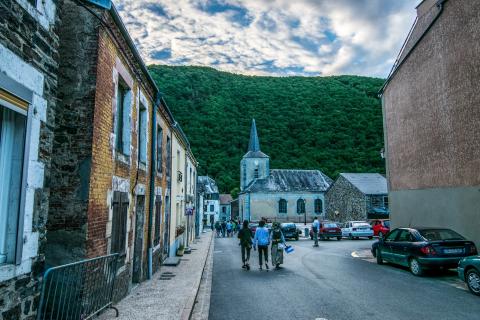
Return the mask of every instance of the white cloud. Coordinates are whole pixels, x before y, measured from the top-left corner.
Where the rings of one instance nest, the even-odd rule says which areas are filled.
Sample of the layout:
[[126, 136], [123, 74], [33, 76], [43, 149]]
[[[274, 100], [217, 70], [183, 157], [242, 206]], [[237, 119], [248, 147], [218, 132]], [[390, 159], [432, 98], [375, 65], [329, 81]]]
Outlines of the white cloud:
[[415, 17], [414, 6], [418, 0], [295, 0], [271, 0], [267, 1], [251, 0], [114, 0], [120, 13], [139, 50], [147, 63], [196, 65], [211, 66], [223, 70], [246, 74], [303, 75], [356, 74], [385, 77]]

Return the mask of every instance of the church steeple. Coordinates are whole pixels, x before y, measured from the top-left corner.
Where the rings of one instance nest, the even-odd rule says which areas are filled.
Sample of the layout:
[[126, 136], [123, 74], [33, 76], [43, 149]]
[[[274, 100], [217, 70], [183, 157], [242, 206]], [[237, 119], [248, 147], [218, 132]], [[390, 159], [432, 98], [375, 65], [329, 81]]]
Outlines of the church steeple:
[[258, 136], [256, 126], [255, 119], [252, 119], [252, 123], [250, 133], [250, 138], [249, 142], [248, 151], [252, 151], [255, 152], [260, 151], [259, 139]]

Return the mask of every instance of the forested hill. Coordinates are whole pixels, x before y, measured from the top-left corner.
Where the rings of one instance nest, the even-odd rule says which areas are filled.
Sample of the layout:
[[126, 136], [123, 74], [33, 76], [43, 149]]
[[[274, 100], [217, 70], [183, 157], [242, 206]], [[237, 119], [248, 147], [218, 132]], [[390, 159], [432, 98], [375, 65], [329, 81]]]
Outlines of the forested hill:
[[168, 105], [190, 140], [192, 150], [200, 164], [199, 175], [207, 174], [216, 180], [221, 192], [228, 192], [239, 186], [240, 160], [247, 150], [251, 121], [255, 117], [262, 151], [270, 156], [270, 168], [320, 169], [334, 180], [340, 172], [385, 172], [384, 163], [379, 153], [383, 145], [383, 133], [381, 103], [376, 94], [383, 83], [383, 79], [353, 76], [313, 77], [263, 77], [232, 74], [205, 67], [172, 67], [155, 65], [148, 68], [164, 95]]

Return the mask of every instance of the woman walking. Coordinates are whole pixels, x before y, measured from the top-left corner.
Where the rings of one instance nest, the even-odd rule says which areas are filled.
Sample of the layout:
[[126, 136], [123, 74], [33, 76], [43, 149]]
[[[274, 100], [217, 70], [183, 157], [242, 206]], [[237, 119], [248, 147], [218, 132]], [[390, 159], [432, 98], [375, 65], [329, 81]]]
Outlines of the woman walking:
[[286, 245], [285, 239], [280, 227], [280, 223], [274, 222], [272, 226], [272, 231], [270, 236], [272, 245], [271, 250], [272, 266], [274, 266], [276, 270], [280, 269], [280, 264], [283, 264], [283, 250]]
[[270, 241], [269, 231], [265, 226], [265, 220], [260, 220], [259, 225], [256, 230], [253, 242], [254, 251], [255, 250], [257, 245], [258, 245], [259, 260], [259, 269], [262, 270], [262, 255], [264, 256], [265, 260], [265, 266], [268, 272], [269, 267], [268, 264], [268, 248]]
[[247, 271], [250, 270], [249, 260], [250, 258], [250, 253], [252, 246], [253, 232], [249, 229], [248, 224], [248, 220], [243, 221], [243, 228], [239, 231], [238, 236], [240, 240], [242, 259], [243, 264], [242, 268], [245, 268]]

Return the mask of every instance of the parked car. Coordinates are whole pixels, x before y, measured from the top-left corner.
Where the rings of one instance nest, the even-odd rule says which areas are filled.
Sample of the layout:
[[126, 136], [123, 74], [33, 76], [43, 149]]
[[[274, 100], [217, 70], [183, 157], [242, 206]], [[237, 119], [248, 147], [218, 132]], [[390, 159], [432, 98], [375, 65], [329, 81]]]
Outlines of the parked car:
[[258, 223], [251, 223], [250, 222], [249, 227], [253, 234], [255, 234], [255, 232], [258, 226]]
[[344, 226], [341, 230], [342, 234], [343, 237], [347, 237], [352, 240], [353, 238], [357, 239], [361, 237], [367, 237], [370, 239], [374, 238], [373, 237], [373, 230], [371, 226], [367, 222], [363, 221], [348, 221], [350, 222], [346, 222]]
[[466, 282], [469, 289], [473, 294], [480, 296], [480, 256], [472, 256], [461, 259], [457, 268], [459, 276], [462, 280]]
[[374, 233], [374, 236], [382, 237], [390, 231], [390, 220], [378, 219], [371, 221], [371, 225]]
[[421, 276], [427, 268], [444, 268], [449, 269], [457, 267], [460, 260], [465, 257], [478, 254], [474, 243], [465, 239], [465, 238], [454, 231], [449, 229], [433, 228], [397, 228], [388, 233], [385, 237], [374, 243], [371, 250], [373, 255], [377, 259], [377, 263], [381, 265], [385, 261], [404, 266], [409, 267], [413, 275]]
[[292, 239], [299, 240], [299, 234], [301, 234], [301, 231], [297, 229], [296, 225], [293, 223], [282, 223], [281, 225], [281, 229], [286, 240], [287, 239]]

